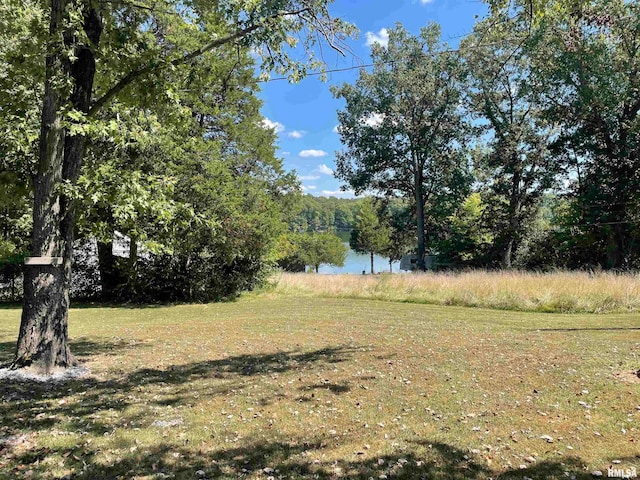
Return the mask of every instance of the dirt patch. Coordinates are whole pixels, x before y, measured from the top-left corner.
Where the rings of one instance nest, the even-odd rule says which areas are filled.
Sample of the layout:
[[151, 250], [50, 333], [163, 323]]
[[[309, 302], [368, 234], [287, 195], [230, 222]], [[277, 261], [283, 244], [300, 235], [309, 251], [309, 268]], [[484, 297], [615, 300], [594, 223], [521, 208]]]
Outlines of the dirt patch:
[[636, 371], [630, 371], [626, 371], [618, 372], [614, 373], [614, 377], [620, 381], [627, 383], [631, 383], [640, 384], [640, 370]]
[[28, 368], [15, 370], [11, 370], [7, 368], [0, 368], [0, 381], [27, 382], [50, 383], [62, 382], [85, 378], [91, 374], [88, 369], [84, 367], [72, 367], [67, 369], [57, 369], [48, 375], [40, 374], [33, 370]]

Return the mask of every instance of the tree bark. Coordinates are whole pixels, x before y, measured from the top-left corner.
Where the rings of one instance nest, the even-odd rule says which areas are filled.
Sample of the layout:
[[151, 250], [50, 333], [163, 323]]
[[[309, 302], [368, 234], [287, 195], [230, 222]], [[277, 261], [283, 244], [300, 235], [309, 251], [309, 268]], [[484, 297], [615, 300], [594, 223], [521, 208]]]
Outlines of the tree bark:
[[[509, 201], [508, 218], [508, 222], [505, 245], [502, 256], [502, 268], [507, 269], [512, 269], [513, 250], [521, 227], [520, 223], [522, 204], [520, 186], [522, 175], [518, 168], [514, 168], [514, 174], [512, 179], [511, 192]], [[518, 160], [516, 154], [514, 154], [512, 160], [514, 167]]]
[[[34, 203], [31, 253], [33, 257], [53, 257], [54, 261], [48, 264], [42, 260], [33, 265], [25, 265], [23, 311], [15, 359], [11, 368], [32, 367], [47, 374], [54, 367], [68, 367], [77, 364], [68, 345], [68, 317], [74, 220], [74, 203], [60, 192], [63, 182], [68, 181], [74, 184], [78, 177], [85, 147], [84, 136], [69, 136], [63, 125], [62, 107], [66, 105], [84, 113], [88, 113], [95, 70], [95, 60], [92, 46], [78, 44], [74, 32], [64, 31], [62, 44], [59, 40], [49, 43], [46, 61], [46, 82], [42, 114], [38, 166], [34, 179]], [[64, 15], [72, 5], [68, 0], [51, 0], [50, 34], [52, 39], [60, 38], [61, 29], [65, 21]], [[100, 14], [91, 5], [84, 5], [84, 31], [94, 46], [98, 44], [102, 30]], [[73, 86], [69, 98], [55, 85], [62, 79], [70, 79]], [[66, 52], [74, 48], [75, 60], [71, 62]]]
[[370, 253], [370, 260], [371, 274], [374, 275], [374, 253], [372, 250]]
[[513, 248], [515, 240], [509, 232], [509, 238], [507, 238], [502, 257], [502, 269], [511, 269], [512, 265], [512, 256]]

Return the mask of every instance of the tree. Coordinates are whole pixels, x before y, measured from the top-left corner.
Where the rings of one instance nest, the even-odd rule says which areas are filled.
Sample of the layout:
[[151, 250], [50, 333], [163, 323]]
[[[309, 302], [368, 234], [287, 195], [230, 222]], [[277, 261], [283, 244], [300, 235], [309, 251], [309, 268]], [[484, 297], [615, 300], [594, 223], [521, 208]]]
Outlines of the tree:
[[[116, 132], [91, 143], [78, 184], [82, 206], [78, 223], [86, 233], [99, 239], [98, 248], [103, 298], [131, 301], [207, 301], [235, 295], [239, 289], [250, 288], [264, 276], [264, 270], [271, 261], [271, 244], [282, 228], [283, 212], [290, 211], [289, 198], [297, 195], [295, 175], [283, 173], [281, 161], [275, 157], [273, 130], [263, 127], [253, 62], [247, 48], [231, 46], [198, 61], [199, 75], [170, 75], [172, 89], [182, 92], [180, 104], [174, 101], [157, 106], [154, 102], [137, 105], [124, 99], [107, 112], [111, 122], [117, 124]], [[130, 238], [130, 258], [126, 261], [111, 254], [115, 231]], [[146, 255], [138, 261], [135, 246], [145, 247]]]
[[389, 247], [390, 241], [389, 237], [390, 233], [388, 226], [380, 221], [379, 217], [372, 199], [367, 199], [360, 204], [360, 210], [356, 217], [356, 222], [354, 228], [351, 232], [350, 243], [351, 248], [356, 252], [370, 254], [370, 271], [373, 276], [374, 273], [374, 254], [384, 254]]
[[391, 199], [383, 202], [380, 213], [389, 231], [388, 236], [389, 241], [382, 254], [389, 259], [389, 265], [390, 273], [393, 273], [392, 266], [393, 262], [401, 260], [415, 242], [416, 233], [415, 230], [415, 224], [412, 226], [412, 213], [410, 205], [405, 201], [401, 199]]
[[476, 167], [484, 170], [486, 195], [485, 200], [488, 215], [493, 227], [496, 245], [500, 252], [500, 262], [503, 268], [511, 268], [514, 253], [527, 230], [529, 221], [534, 218], [544, 192], [552, 186], [560, 170], [559, 163], [551, 154], [548, 147], [555, 133], [553, 124], [544, 118], [541, 99], [546, 92], [543, 82], [532, 82], [531, 62], [529, 50], [534, 42], [527, 37], [525, 21], [520, 17], [513, 18], [507, 13], [498, 13], [475, 25], [473, 34], [462, 42], [462, 48], [469, 71], [469, 109], [478, 121], [483, 121], [488, 150]]
[[302, 195], [301, 209], [292, 220], [290, 226], [293, 231], [304, 231], [308, 230], [316, 231], [351, 230], [353, 226], [355, 214], [361, 201], [360, 199], [348, 199], [332, 197], [316, 197], [310, 194]]
[[31, 191], [29, 177], [33, 169], [33, 159], [37, 150], [38, 126], [38, 109], [34, 99], [40, 98], [43, 85], [43, 70], [36, 67], [42, 60], [42, 36], [38, 30], [43, 13], [37, 2], [8, 0], [0, 0], [0, 178], [0, 274], [3, 278], [1, 282], [11, 284], [11, 298], [16, 299], [16, 280], [22, 270], [23, 258], [27, 256], [31, 228], [32, 208], [30, 204]]
[[325, 264], [336, 266], [343, 266], [346, 256], [348, 250], [339, 237], [331, 233], [309, 233], [302, 234], [299, 238], [300, 251], [299, 252], [300, 257], [305, 264], [313, 267], [316, 273], [318, 273], [320, 265]]
[[386, 48], [376, 44], [372, 47], [373, 71], [369, 73], [362, 69], [355, 85], [345, 85], [334, 90], [334, 95], [346, 101], [345, 109], [338, 112], [339, 132], [345, 149], [336, 156], [336, 177], [348, 183], [358, 193], [372, 190], [389, 197], [402, 196], [412, 199], [417, 227], [419, 268], [425, 269], [425, 230], [430, 220], [433, 233], [435, 223], [446, 216], [446, 212], [466, 189], [469, 181], [463, 148], [467, 129], [461, 109], [461, 83], [464, 78], [464, 71], [457, 54], [439, 43], [440, 29], [434, 23], [423, 29], [418, 37], [413, 37], [399, 23], [389, 34], [389, 44]]
[[[340, 43], [343, 33], [351, 31], [349, 26], [329, 16], [326, 0], [306, 0], [193, 2], [185, 14], [182, 2], [166, 2], [159, 6], [152, 2], [95, 2], [87, 0], [52, 0], [48, 12], [49, 26], [46, 42], [46, 64], [38, 159], [33, 178], [34, 191], [32, 259], [25, 267], [23, 312], [13, 369], [31, 365], [45, 371], [55, 366], [64, 367], [76, 364], [68, 345], [68, 316], [72, 245], [75, 220], [75, 201], [64, 193], [62, 185], [75, 185], [79, 176], [86, 146], [88, 121], [120, 95], [135, 95], [133, 86], [149, 86], [146, 92], [154, 94], [165, 73], [183, 68], [189, 71], [197, 59], [223, 46], [236, 43], [265, 49], [264, 68], [288, 71], [294, 80], [304, 76], [307, 67], [292, 61], [284, 44], [294, 45], [296, 41], [292, 34], [306, 29], [305, 46], [310, 47], [320, 35], [333, 46]], [[110, 57], [117, 68], [97, 72], [96, 52]], [[318, 66], [312, 57], [310, 66]], [[98, 67], [111, 63], [105, 60]]]
[[493, 238], [491, 230], [487, 227], [486, 212], [487, 205], [482, 200], [480, 192], [474, 192], [464, 199], [454, 213], [447, 220], [447, 236], [439, 243], [439, 252], [445, 262], [453, 266], [478, 266], [486, 264], [486, 257], [488, 246], [492, 244]]
[[278, 263], [284, 270], [296, 272], [301, 272], [305, 270], [305, 266], [310, 266], [318, 273], [320, 265], [325, 264], [337, 266], [343, 266], [348, 250], [342, 242], [341, 239], [332, 233], [305, 232], [305, 233], [288, 232], [280, 238], [278, 243], [279, 255]]
[[570, 172], [571, 187], [578, 215], [573, 216], [575, 223], [570, 226], [577, 235], [590, 239], [586, 251], [591, 265], [598, 264], [606, 268], [633, 268], [640, 262], [640, 232], [637, 226], [637, 212], [640, 205], [640, 88], [640, 4], [636, 1], [605, 0], [578, 3], [568, 10], [552, 10], [539, 22], [539, 44], [534, 57], [534, 82], [545, 82], [548, 88], [545, 100], [546, 115], [563, 126], [562, 134], [555, 143], [555, 150]]

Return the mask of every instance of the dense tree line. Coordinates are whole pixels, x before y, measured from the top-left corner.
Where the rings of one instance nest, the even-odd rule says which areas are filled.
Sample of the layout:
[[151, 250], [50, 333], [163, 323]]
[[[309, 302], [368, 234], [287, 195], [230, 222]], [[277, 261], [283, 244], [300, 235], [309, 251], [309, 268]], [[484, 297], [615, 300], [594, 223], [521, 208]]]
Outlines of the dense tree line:
[[439, 28], [432, 23], [414, 37], [400, 25], [389, 32], [389, 45], [372, 47], [373, 71], [362, 70], [355, 84], [334, 89], [335, 95], [345, 100], [345, 109], [339, 112], [339, 130], [344, 147], [337, 157], [337, 176], [358, 192], [375, 191], [382, 198], [401, 198], [406, 203], [415, 232], [412, 250], [421, 260], [425, 253], [439, 255], [441, 265], [498, 267], [631, 269], [640, 266], [640, 233], [638, 213], [640, 205], [640, 4], [636, 1], [602, 0], [585, 2], [491, 2], [491, 16], [477, 23], [473, 32], [455, 49], [441, 42]]
[[290, 222], [290, 229], [297, 232], [312, 231], [347, 231], [352, 230], [361, 201], [360, 199], [348, 199], [333, 197], [317, 197], [306, 193], [302, 198], [299, 207], [299, 211]]

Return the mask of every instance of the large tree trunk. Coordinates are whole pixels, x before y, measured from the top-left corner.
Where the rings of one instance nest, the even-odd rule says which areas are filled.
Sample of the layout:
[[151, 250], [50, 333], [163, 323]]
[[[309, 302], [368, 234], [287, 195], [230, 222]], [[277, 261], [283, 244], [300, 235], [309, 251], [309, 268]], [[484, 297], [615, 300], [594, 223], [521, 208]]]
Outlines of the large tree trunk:
[[507, 234], [510, 236], [506, 240], [502, 255], [502, 261], [501, 261], [503, 269], [511, 269], [512, 265], [513, 247], [515, 242], [515, 238], [511, 234]]
[[[514, 174], [512, 181], [508, 212], [508, 224], [506, 233], [505, 244], [502, 256], [502, 268], [507, 269], [511, 269], [513, 260], [513, 252], [517, 237], [521, 227], [520, 223], [522, 204], [520, 186], [522, 175], [518, 168], [514, 168]], [[512, 160], [514, 165], [518, 160], [515, 154]]]
[[[64, 46], [59, 41], [49, 44], [46, 62], [46, 81], [42, 117], [38, 167], [34, 179], [34, 201], [32, 247], [33, 260], [25, 265], [23, 310], [15, 360], [12, 368], [31, 366], [48, 373], [53, 367], [69, 367], [76, 363], [70, 351], [68, 343], [68, 316], [73, 234], [75, 216], [73, 203], [60, 192], [63, 181], [75, 183], [78, 177], [85, 147], [84, 137], [69, 135], [63, 126], [62, 109], [65, 104], [85, 113], [89, 110], [95, 67], [94, 53], [90, 46], [78, 44], [72, 32], [64, 32]], [[58, 38], [70, 6], [68, 0], [51, 0], [50, 38]], [[84, 30], [91, 42], [97, 46], [102, 30], [101, 19], [96, 9], [84, 4]], [[74, 86], [69, 99], [64, 99], [63, 94], [55, 85], [62, 78], [69, 78]], [[74, 49], [76, 59], [70, 63], [67, 53], [70, 48]]]

